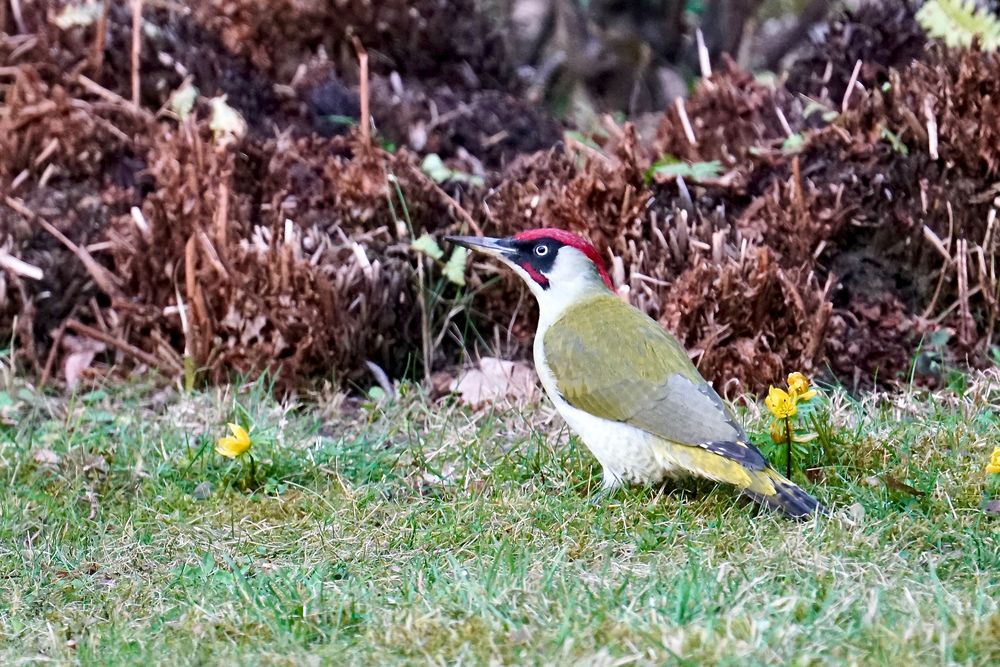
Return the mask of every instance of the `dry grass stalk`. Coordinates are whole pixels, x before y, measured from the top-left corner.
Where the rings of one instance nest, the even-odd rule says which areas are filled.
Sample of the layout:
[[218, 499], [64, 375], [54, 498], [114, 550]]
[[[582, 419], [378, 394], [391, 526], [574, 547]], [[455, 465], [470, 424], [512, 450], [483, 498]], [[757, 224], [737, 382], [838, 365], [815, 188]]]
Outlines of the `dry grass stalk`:
[[[46, 386], [51, 376], [57, 356], [61, 346], [68, 320], [64, 320], [52, 335], [52, 340], [47, 357], [38, 381], [38, 387], [40, 390]], [[73, 312], [69, 317], [73, 318]]]
[[712, 72], [711, 64], [708, 50], [705, 43], [703, 33], [700, 28], [696, 30], [696, 40], [700, 71], [703, 80], [707, 80], [711, 78]]
[[28, 263], [8, 253], [4, 248], [0, 247], [0, 268], [3, 268], [19, 276], [29, 278], [36, 281], [42, 280], [44, 276], [44, 272], [41, 268]]
[[18, 32], [23, 34], [28, 32], [23, 17], [20, 0], [10, 0], [10, 7], [13, 19]]
[[959, 319], [959, 336], [964, 345], [971, 347], [976, 339], [975, 322], [971, 314], [970, 305], [968, 258], [968, 240], [959, 238], [956, 244], [956, 268], [958, 287]]
[[358, 60], [359, 70], [360, 102], [360, 127], [363, 146], [371, 148], [371, 124], [369, 84], [368, 54], [359, 38], [356, 35], [353, 39], [353, 43]]
[[94, 39], [89, 58], [91, 72], [98, 73], [103, 69], [104, 61], [104, 53], [106, 44], [107, 36], [108, 21], [111, 3], [105, 1], [102, 5], [102, 11], [97, 21], [94, 35]]
[[140, 62], [142, 43], [142, 20], [143, 0], [132, 0], [132, 29], [131, 52], [131, 97], [132, 105], [137, 108], [140, 106]]
[[938, 123], [934, 113], [933, 102], [931, 96], [929, 95], [923, 99], [923, 112], [926, 120], [926, 124], [928, 140], [928, 152], [931, 158], [935, 160], [939, 159], [938, 146]]
[[679, 97], [675, 101], [675, 108], [683, 128], [685, 136], [688, 142], [693, 146], [697, 146], [698, 143], [689, 120], [683, 98]]
[[857, 84], [859, 74], [862, 67], [862, 62], [859, 58], [856, 62], [843, 97], [841, 105], [841, 112], [844, 113], [847, 111], [852, 93]]

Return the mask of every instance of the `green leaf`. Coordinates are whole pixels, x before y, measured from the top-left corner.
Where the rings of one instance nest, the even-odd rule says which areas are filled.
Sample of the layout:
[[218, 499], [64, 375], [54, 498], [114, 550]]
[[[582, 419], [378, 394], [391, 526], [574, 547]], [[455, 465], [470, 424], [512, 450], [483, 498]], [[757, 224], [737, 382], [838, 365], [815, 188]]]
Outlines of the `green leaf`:
[[450, 179], [453, 171], [447, 167], [439, 155], [432, 153], [426, 156], [421, 164], [421, 169], [437, 183], [441, 183]]
[[449, 258], [443, 270], [444, 275], [451, 283], [461, 286], [465, 286], [465, 272], [468, 256], [468, 250], [463, 247], [456, 247]]
[[227, 103], [225, 94], [208, 100], [211, 110], [209, 126], [213, 133], [217, 142], [225, 142], [242, 139], [247, 133], [247, 124], [241, 114]]
[[928, 0], [916, 14], [916, 19], [930, 37], [939, 39], [951, 47], [971, 47], [974, 38], [978, 40], [980, 47], [985, 51], [992, 51], [1000, 47], [1000, 20], [986, 9], [977, 7], [975, 0]]
[[193, 108], [198, 96], [198, 89], [187, 79], [178, 89], [173, 92], [169, 100], [169, 106], [172, 112], [182, 121], [189, 115]]
[[339, 114], [328, 114], [323, 116], [323, 119], [331, 123], [346, 126], [354, 126], [358, 124], [358, 120], [350, 116]]
[[581, 132], [572, 130], [566, 130], [564, 135], [580, 144], [598, 151], [601, 150], [600, 146], [594, 141], [592, 137]]
[[80, 26], [90, 26], [100, 17], [103, 11], [103, 6], [101, 2], [85, 2], [81, 4], [67, 4], [63, 8], [51, 21], [62, 30], [67, 30], [73, 27]]
[[721, 173], [721, 163], [716, 160], [705, 162], [697, 162], [691, 163], [682, 161], [670, 154], [663, 156], [648, 169], [644, 175], [647, 181], [651, 181], [655, 176], [680, 177], [696, 182], [717, 178]]
[[942, 349], [947, 345], [951, 337], [951, 333], [949, 330], [942, 328], [931, 333], [928, 339], [928, 346], [937, 349]]
[[887, 128], [882, 128], [881, 133], [881, 138], [889, 141], [894, 151], [903, 155], [908, 155], [908, 147], [900, 139], [896, 134]]
[[437, 183], [443, 183], [449, 180], [463, 182], [476, 186], [481, 186], [485, 183], [481, 177], [454, 170], [446, 166], [438, 154], [427, 154], [421, 164], [421, 169]]
[[435, 239], [425, 232], [411, 244], [411, 249], [426, 255], [436, 260], [440, 260], [443, 256], [443, 252]]
[[[832, 111], [829, 107], [815, 100], [809, 100], [802, 112], [802, 118], [809, 118], [812, 114], [817, 113], [825, 114]], [[836, 112], [834, 112], [834, 116], [836, 116]]]
[[800, 151], [805, 141], [801, 133], [794, 133], [785, 139], [782, 145], [782, 151], [786, 153], [796, 153]]

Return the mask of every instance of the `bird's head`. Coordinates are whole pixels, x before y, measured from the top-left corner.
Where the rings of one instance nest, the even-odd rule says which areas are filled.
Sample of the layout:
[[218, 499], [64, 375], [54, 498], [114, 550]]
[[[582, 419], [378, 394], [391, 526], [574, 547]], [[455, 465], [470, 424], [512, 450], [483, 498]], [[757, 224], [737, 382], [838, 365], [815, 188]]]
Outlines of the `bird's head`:
[[532, 292], [541, 302], [555, 297], [570, 298], [583, 291], [613, 289], [613, 285], [600, 255], [591, 243], [576, 234], [556, 228], [544, 228], [525, 231], [507, 238], [473, 237], [460, 236], [446, 237], [449, 241], [498, 258], [513, 269], [527, 284]]

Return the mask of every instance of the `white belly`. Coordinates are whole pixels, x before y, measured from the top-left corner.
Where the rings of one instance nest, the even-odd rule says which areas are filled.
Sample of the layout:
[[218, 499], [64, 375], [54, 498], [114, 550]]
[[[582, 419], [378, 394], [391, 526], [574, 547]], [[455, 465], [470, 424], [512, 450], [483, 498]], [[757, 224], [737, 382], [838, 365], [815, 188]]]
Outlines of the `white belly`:
[[656, 484], [668, 477], [686, 471], [669, 457], [669, 447], [665, 447], [665, 443], [649, 433], [626, 424], [597, 417], [570, 405], [559, 395], [554, 378], [545, 361], [540, 336], [537, 335], [534, 346], [535, 367], [546, 393], [568, 425], [580, 438], [603, 467], [605, 487], [613, 487], [622, 484]]

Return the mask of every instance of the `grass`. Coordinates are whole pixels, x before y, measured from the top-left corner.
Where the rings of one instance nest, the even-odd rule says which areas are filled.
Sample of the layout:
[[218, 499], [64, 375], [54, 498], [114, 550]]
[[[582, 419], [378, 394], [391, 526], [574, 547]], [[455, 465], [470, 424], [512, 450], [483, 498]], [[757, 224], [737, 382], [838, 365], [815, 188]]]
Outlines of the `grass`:
[[[944, 393], [869, 397], [859, 403], [835, 392], [814, 454], [817, 481], [802, 483], [838, 510], [839, 518], [796, 524], [738, 501], [730, 489], [702, 483], [625, 491], [596, 505], [590, 500], [600, 481], [597, 465], [545, 405], [474, 412], [447, 400], [433, 403], [411, 386], [393, 403], [340, 407], [328, 396], [303, 405], [277, 405], [260, 383], [188, 396], [142, 384], [91, 391], [68, 400], [44, 397], [8, 377], [0, 399], [0, 570], [0, 661], [4, 664], [486, 664], [953, 664], [986, 665], [1000, 660], [1000, 545], [997, 519], [982, 511], [985, 464], [1000, 432], [1000, 382], [995, 371]], [[243, 461], [225, 462], [211, 448], [230, 419], [253, 425], [259, 486], [245, 489]], [[752, 410], [746, 417], [751, 431], [766, 433], [766, 424]]]

